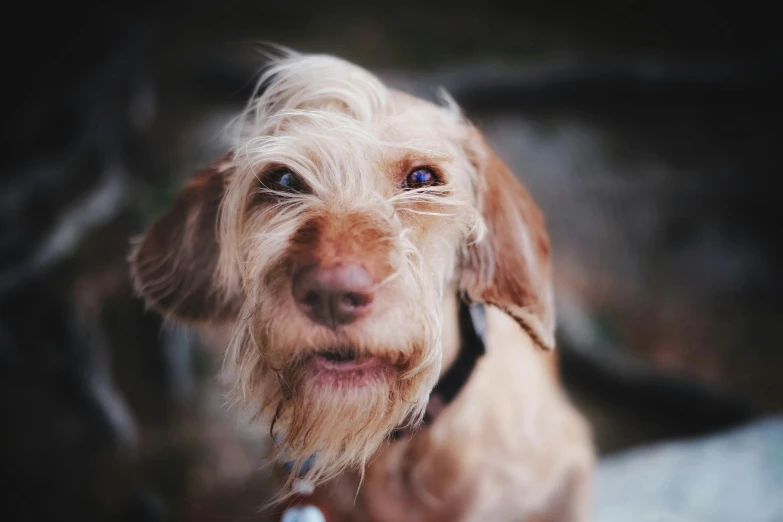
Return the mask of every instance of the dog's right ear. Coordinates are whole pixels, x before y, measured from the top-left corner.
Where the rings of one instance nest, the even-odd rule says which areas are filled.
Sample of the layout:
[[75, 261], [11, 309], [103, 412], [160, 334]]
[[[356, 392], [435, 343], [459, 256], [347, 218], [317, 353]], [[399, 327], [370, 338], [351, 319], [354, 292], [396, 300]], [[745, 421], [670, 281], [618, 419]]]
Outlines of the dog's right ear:
[[137, 293], [145, 299], [147, 306], [158, 311], [170, 320], [186, 323], [220, 322], [235, 319], [242, 302], [239, 293], [220, 286], [216, 276], [219, 254], [217, 231], [218, 216], [228, 178], [234, 171], [233, 154], [228, 154], [206, 168], [186, 183], [167, 212], [162, 216], [137, 240], [130, 256], [131, 271]]
[[479, 132], [475, 131], [467, 151], [477, 172], [477, 204], [487, 228], [485, 237], [480, 241], [471, 243], [465, 248], [460, 285], [464, 297], [470, 302], [489, 304], [498, 307], [516, 320], [538, 346], [545, 349], [554, 349], [555, 315], [550, 277], [550, 246], [542, 214], [525, 188], [489, 146]]

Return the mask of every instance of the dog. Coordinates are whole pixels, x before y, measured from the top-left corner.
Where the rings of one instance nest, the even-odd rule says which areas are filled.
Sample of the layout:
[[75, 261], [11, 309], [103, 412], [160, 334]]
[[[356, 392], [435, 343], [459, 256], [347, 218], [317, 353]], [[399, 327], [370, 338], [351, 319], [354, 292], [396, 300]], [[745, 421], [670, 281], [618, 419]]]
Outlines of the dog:
[[[555, 313], [549, 261], [550, 247], [543, 217], [526, 190], [444, 91], [434, 103], [388, 87], [369, 71], [336, 57], [281, 51], [261, 76], [256, 93], [232, 126], [232, 149], [185, 184], [169, 209], [135, 241], [129, 261], [137, 293], [168, 320], [203, 330], [229, 330], [223, 373], [232, 400], [253, 412], [261, 437], [270, 434], [275, 442], [271, 457], [282, 477], [280, 501], [301, 498], [321, 507], [329, 520], [370, 521], [580, 521], [587, 515], [594, 452], [589, 427], [559, 386], [554, 348]], [[447, 401], [433, 393], [449, 376], [452, 389]], [[467, 370], [454, 370], [468, 360]]]

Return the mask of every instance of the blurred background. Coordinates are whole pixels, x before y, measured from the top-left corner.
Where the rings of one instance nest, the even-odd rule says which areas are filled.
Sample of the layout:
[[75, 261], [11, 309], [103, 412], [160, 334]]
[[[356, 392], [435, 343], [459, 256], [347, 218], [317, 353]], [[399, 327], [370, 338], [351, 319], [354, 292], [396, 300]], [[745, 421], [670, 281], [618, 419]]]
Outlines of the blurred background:
[[302, 51], [337, 54], [416, 94], [431, 96], [438, 85], [448, 89], [534, 195], [546, 215], [553, 242], [562, 372], [569, 394], [591, 422], [603, 461], [598, 473], [595, 521], [642, 520], [639, 509], [653, 520], [783, 521], [783, 424], [775, 420], [783, 407], [783, 243], [781, 239], [783, 152], [779, 100], [783, 85], [783, 39], [778, 18], [750, 2], [563, 0], [428, 6], [423, 2], [270, 2], [242, 0], [89, 4], [78, 0], [62, 4], [27, 3], [4, 15], [4, 164], [0, 178], [0, 514], [2, 520], [166, 521], [268, 520], [256, 508], [270, 496], [258, 444], [225, 408], [214, 376], [221, 359], [186, 330], [167, 328], [133, 296], [126, 263], [129, 240], [161, 213], [185, 179], [224, 150], [222, 127], [247, 99], [262, 62], [257, 43], [274, 42]]

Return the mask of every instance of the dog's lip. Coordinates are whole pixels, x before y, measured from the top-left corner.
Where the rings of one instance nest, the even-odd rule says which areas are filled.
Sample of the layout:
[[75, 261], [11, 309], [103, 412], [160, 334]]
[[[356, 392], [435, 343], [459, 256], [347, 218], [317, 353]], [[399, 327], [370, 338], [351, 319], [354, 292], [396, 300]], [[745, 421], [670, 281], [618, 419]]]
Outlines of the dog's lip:
[[376, 356], [369, 356], [358, 358], [352, 358], [348, 357], [339, 359], [334, 357], [330, 352], [316, 354], [311, 360], [315, 368], [319, 370], [331, 372], [344, 373], [362, 371], [381, 370], [385, 365], [384, 360]]

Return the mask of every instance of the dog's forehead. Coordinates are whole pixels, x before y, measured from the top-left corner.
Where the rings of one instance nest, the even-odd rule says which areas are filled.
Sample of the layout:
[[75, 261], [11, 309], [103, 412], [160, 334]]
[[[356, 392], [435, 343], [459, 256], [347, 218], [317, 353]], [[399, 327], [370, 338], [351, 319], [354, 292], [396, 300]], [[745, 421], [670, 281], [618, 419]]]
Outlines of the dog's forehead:
[[469, 134], [469, 129], [456, 108], [439, 106], [431, 102], [400, 91], [390, 90], [390, 100], [386, 113], [378, 116], [380, 127], [401, 140], [415, 140], [425, 145], [431, 145], [433, 149], [452, 154], [462, 147]]
[[[388, 198], [398, 193], [407, 175], [406, 168], [430, 167], [439, 172], [445, 184], [470, 191], [477, 175], [469, 145], [473, 135], [472, 126], [463, 119], [455, 104], [437, 104], [389, 87], [367, 70], [334, 57], [293, 55], [277, 62], [263, 78], [265, 86], [251, 102], [240, 120], [237, 162], [241, 162], [238, 170], [253, 178], [281, 165], [291, 170], [318, 196], [336, 194], [361, 199], [378, 195]], [[250, 179], [242, 187], [252, 190]]]
[[369, 118], [360, 119], [351, 115], [349, 110], [339, 103], [328, 102], [309, 106], [306, 110], [293, 111], [283, 116], [283, 120], [275, 129], [267, 142], [270, 150], [276, 150], [280, 156], [275, 162], [290, 164], [296, 170], [304, 170], [303, 174], [325, 178], [336, 175], [353, 174], [364, 178], [370, 177], [396, 184], [396, 180], [404, 166], [430, 165], [442, 168], [450, 179], [459, 183], [465, 162], [464, 144], [468, 134], [466, 126], [458, 115], [448, 109], [398, 91], [390, 90], [387, 102], [373, 111]]

